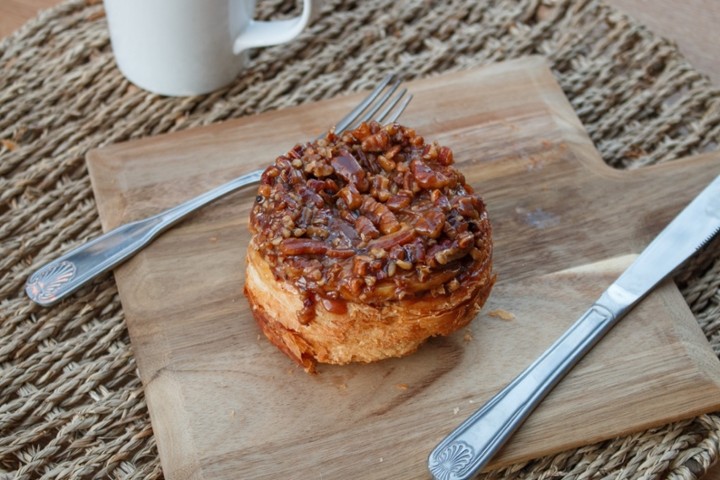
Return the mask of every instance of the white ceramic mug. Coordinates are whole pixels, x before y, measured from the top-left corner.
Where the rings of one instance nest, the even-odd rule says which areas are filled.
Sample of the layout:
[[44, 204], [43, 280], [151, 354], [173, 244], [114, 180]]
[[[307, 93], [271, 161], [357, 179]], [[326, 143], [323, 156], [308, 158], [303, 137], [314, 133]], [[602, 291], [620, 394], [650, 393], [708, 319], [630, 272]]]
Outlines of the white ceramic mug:
[[266, 22], [254, 21], [255, 0], [104, 0], [112, 46], [119, 69], [130, 81], [144, 89], [164, 95], [192, 95], [206, 93], [231, 83], [243, 69], [247, 59], [246, 49], [274, 45], [290, 41], [299, 35], [309, 22], [312, 12], [312, 0], [303, 0], [303, 10], [301, 15], [292, 19]]

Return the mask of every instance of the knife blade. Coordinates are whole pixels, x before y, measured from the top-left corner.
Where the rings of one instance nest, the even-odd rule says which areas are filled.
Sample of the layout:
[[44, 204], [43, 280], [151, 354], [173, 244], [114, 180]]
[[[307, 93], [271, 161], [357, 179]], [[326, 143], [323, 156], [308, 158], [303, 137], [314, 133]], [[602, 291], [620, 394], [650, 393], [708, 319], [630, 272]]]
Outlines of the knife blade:
[[655, 238], [625, 271], [606, 289], [592, 306], [536, 360], [504, 388], [448, 435], [433, 449], [428, 458], [428, 469], [436, 480], [469, 480], [481, 470], [551, 390], [573, 367], [615, 324], [656, 286], [686, 260], [703, 247], [720, 231], [720, 176], [718, 176]]

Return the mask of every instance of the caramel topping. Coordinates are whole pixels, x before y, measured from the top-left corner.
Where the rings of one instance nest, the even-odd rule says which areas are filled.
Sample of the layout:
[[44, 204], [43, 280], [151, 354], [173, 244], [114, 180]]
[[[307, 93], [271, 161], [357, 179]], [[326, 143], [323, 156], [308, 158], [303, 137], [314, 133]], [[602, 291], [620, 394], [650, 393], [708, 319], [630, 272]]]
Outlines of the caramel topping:
[[373, 122], [339, 136], [330, 131], [324, 139], [295, 147], [265, 170], [251, 214], [250, 225], [261, 255], [267, 260], [276, 278], [293, 283], [306, 296], [303, 323], [310, 320], [316, 299], [330, 313], [344, 313], [346, 300], [370, 304], [429, 295], [447, 295], [461, 288], [464, 281], [488, 263], [490, 249], [477, 248], [489, 244], [491, 229], [484, 203], [453, 167], [453, 151], [436, 143], [427, 144], [411, 129], [395, 124], [383, 126]]

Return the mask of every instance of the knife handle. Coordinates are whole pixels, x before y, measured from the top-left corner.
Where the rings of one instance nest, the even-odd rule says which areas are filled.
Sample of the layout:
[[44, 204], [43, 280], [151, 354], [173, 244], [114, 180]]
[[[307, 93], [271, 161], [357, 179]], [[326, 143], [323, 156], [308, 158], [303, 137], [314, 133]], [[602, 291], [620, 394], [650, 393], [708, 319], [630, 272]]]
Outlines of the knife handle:
[[[509, 384], [444, 439], [429, 455], [428, 468], [436, 480], [469, 480], [476, 475], [559, 381], [592, 347], [624, 313], [625, 309], [614, 308], [618, 304], [610, 300], [606, 291], [600, 299], [589, 309], [551, 346], [532, 364], [521, 373]], [[603, 303], [611, 305], [611, 308], [605, 307]]]

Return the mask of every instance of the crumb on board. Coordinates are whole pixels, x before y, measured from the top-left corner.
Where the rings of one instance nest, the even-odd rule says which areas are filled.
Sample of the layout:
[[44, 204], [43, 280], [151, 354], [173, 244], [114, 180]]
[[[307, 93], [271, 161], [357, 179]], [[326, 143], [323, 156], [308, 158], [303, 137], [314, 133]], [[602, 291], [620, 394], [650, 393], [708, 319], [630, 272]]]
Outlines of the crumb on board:
[[218, 238], [217, 236], [213, 236], [209, 238], [209, 241], [212, 243], [217, 242]]
[[503, 309], [496, 309], [491, 311], [490, 311], [486, 314], [491, 317], [500, 318], [501, 320], [510, 321], [515, 319], [516, 318], [514, 314]]
[[403, 383], [399, 383], [394, 386], [400, 390], [407, 390], [408, 388], [408, 384]]
[[235, 417], [235, 410], [231, 410], [230, 413], [230, 417]]
[[340, 391], [345, 391], [349, 388], [346, 382], [343, 377], [337, 376], [332, 376], [331, 379], [334, 386]]
[[459, 413], [460, 409], [459, 407], [455, 407], [453, 410], [453, 414], [456, 415]]
[[473, 340], [473, 336], [471, 332], [469, 331], [465, 331], [463, 338], [464, 342], [467, 343], [471, 342]]

